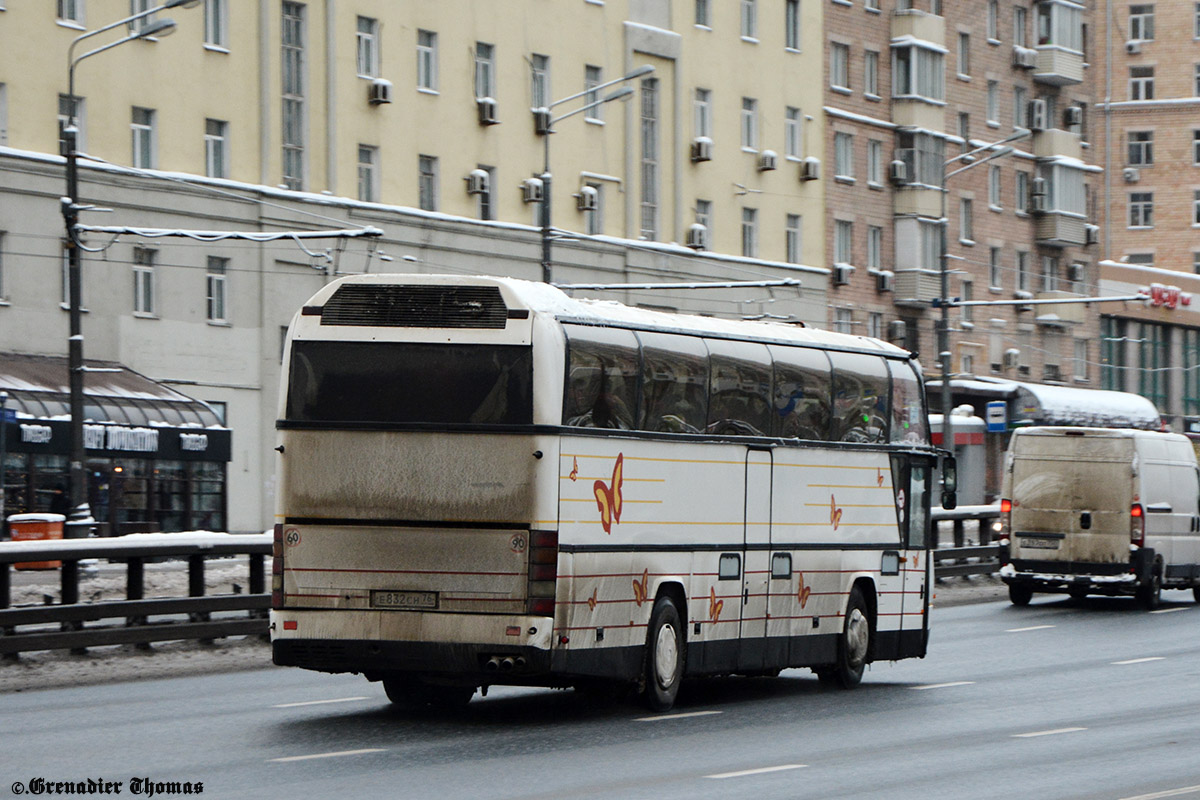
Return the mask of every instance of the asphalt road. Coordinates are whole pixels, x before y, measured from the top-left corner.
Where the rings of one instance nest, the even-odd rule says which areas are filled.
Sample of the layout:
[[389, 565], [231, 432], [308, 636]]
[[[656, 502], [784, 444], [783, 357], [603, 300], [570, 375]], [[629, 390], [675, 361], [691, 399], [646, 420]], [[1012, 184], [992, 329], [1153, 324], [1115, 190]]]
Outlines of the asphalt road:
[[32, 780], [121, 782], [121, 796], [131, 796], [135, 778], [161, 782], [202, 782], [204, 796], [220, 798], [417, 798], [427, 800], [534, 798], [921, 798], [1059, 798], [1063, 799], [1200, 797], [1200, 607], [1183, 592], [1167, 592], [1160, 612], [1141, 612], [1130, 600], [1039, 597], [1026, 609], [995, 602], [934, 610], [932, 647], [927, 659], [874, 666], [856, 691], [825, 690], [807, 670], [792, 670], [775, 679], [730, 678], [686, 684], [674, 712], [653, 717], [631, 702], [597, 702], [571, 691], [495, 689], [462, 712], [392, 712], [380, 687], [353, 676], [330, 676], [284, 668], [18, 693], [1, 697], [0, 792], [34, 788]]

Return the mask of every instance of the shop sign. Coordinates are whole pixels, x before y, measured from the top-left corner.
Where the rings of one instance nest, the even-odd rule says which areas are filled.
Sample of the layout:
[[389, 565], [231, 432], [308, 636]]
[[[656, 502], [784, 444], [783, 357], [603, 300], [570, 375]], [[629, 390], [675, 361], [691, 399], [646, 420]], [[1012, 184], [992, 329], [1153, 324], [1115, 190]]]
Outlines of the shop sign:
[[41, 444], [49, 443], [52, 439], [52, 429], [49, 425], [21, 424], [20, 427], [22, 442]]
[[1181, 291], [1177, 286], [1168, 286], [1156, 283], [1150, 285], [1148, 290], [1144, 290], [1148, 296], [1149, 305], [1153, 307], [1164, 307], [1172, 310], [1179, 306], [1190, 306], [1192, 294]]
[[207, 434], [180, 433], [179, 437], [181, 450], [196, 452], [203, 452], [207, 450], [208, 446], [208, 438]]
[[115, 450], [129, 452], [155, 453], [159, 450], [158, 443], [159, 433], [157, 429], [140, 427], [134, 428], [97, 425], [84, 425], [84, 443], [86, 449], [97, 450]]

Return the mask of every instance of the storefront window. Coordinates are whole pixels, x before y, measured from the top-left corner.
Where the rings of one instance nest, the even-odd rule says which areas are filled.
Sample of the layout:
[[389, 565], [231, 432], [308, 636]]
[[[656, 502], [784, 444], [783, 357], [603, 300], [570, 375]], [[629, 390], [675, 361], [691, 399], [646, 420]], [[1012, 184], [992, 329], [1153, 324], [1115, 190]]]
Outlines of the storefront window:
[[168, 531], [182, 530], [185, 528], [188, 499], [187, 471], [185, 462], [168, 460], [155, 462], [153, 487], [154, 495], [154, 515], [157, 520], [159, 530]]
[[[33, 454], [31, 460], [33, 475], [33, 496], [30, 511], [41, 512], [66, 513], [69, 509], [69, 498], [64, 498], [69, 486], [68, 456]], [[65, 499], [67, 506], [63, 505]], [[11, 513], [6, 509], [6, 513]]]
[[226, 529], [224, 488], [225, 468], [221, 462], [198, 462], [193, 464], [192, 477], [192, 523], [190, 527], [199, 530], [222, 531]]

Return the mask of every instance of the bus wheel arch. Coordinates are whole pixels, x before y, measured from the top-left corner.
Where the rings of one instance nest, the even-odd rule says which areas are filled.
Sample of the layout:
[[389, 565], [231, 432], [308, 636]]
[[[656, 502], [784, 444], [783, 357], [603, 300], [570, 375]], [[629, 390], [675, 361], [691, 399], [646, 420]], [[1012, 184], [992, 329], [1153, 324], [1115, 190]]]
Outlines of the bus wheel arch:
[[642, 672], [640, 679], [643, 684], [643, 698], [650, 709], [656, 711], [667, 711], [673, 706], [686, 670], [686, 600], [681, 584], [667, 583], [659, 586], [650, 615]]
[[823, 684], [842, 689], [850, 689], [860, 684], [866, 665], [873, 660], [876, 635], [876, 601], [874, 584], [868, 579], [860, 578], [851, 586], [843, 619], [842, 629], [838, 636], [835, 663], [815, 670]]

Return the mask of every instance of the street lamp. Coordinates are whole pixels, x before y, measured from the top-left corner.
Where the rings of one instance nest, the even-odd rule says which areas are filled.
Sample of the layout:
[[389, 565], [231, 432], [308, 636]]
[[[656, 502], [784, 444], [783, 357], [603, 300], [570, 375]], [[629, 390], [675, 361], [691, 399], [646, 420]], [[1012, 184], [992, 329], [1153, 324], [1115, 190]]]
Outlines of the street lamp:
[[[1031, 136], [1031, 131], [1025, 128], [1004, 139], [978, 147], [947, 160], [943, 164], [943, 169], [957, 162], [963, 161], [964, 165], [944, 175], [941, 192], [941, 214], [940, 299], [941, 317], [938, 323], [938, 345], [941, 374], [942, 439], [944, 447], [952, 456], [955, 450], [952, 425], [951, 358], [949, 339], [950, 317], [948, 234], [949, 221], [947, 211], [948, 179], [966, 170], [1012, 153], [1014, 149], [1009, 143]], [[986, 151], [990, 153], [980, 160], [975, 160], [976, 155]]]
[[536, 130], [543, 137], [544, 167], [540, 178], [542, 186], [542, 198], [540, 212], [542, 247], [542, 279], [546, 284], [551, 282], [552, 267], [550, 255], [551, 243], [551, 176], [549, 162], [549, 137], [554, 131], [552, 125], [567, 118], [596, 107], [632, 95], [634, 90], [630, 87], [624, 87], [598, 99], [557, 117], [551, 117], [551, 108], [611, 86], [633, 80], [653, 72], [655, 68], [651, 65], [644, 65], [621, 77], [595, 86], [553, 102], [547, 107], [534, 109]]
[[80, 250], [76, 231], [81, 205], [78, 198], [77, 139], [75, 68], [83, 60], [130, 41], [155, 36], [164, 36], [174, 32], [176, 25], [172, 19], [156, 20], [138, 28], [122, 38], [75, 56], [75, 48], [82, 40], [147, 17], [159, 11], [178, 7], [192, 8], [200, 4], [200, 0], [170, 0], [162, 5], [139, 12], [74, 38], [68, 49], [68, 91], [70, 116], [63, 130], [66, 160], [66, 195], [60, 199], [65, 226], [68, 263], [69, 323], [68, 358], [71, 438], [69, 472], [70, 501], [71, 505], [70, 520], [80, 522], [91, 517], [87, 497], [84, 464], [85, 452], [83, 436], [83, 338], [81, 330], [81, 289]]

